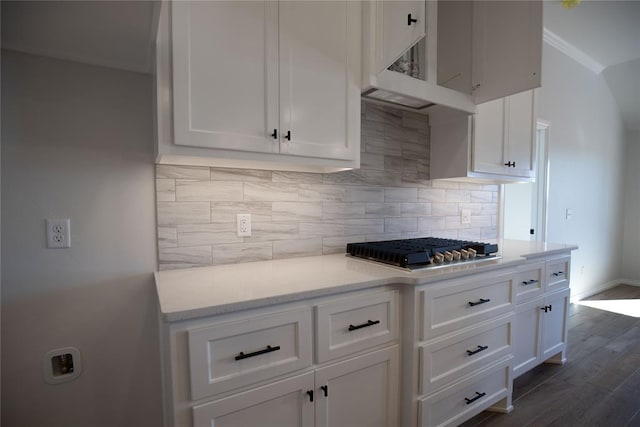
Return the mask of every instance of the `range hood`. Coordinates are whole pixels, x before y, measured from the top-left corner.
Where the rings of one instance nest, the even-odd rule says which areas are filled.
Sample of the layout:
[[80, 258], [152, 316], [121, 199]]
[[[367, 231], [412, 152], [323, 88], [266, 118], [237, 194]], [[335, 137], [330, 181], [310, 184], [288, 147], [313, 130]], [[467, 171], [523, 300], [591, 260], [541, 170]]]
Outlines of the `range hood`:
[[428, 101], [384, 89], [376, 88], [371, 88], [362, 93], [362, 97], [380, 102], [397, 105], [415, 110], [422, 110], [437, 104]]
[[[363, 2], [363, 17], [362, 98], [427, 114], [430, 106], [439, 105], [472, 114], [477, 112], [476, 105], [541, 86], [542, 4], [536, 1], [510, 2], [478, 1], [427, 1], [423, 2]], [[424, 6], [419, 12], [406, 8]], [[406, 14], [400, 12], [410, 10], [408, 23]]]

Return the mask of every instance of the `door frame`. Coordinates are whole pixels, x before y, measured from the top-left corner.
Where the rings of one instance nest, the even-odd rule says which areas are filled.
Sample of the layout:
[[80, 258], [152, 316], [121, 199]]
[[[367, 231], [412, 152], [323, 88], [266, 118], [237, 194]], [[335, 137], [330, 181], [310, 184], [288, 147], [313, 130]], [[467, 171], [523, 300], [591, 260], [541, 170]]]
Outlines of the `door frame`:
[[536, 155], [537, 159], [536, 174], [533, 193], [536, 200], [532, 208], [536, 210], [532, 216], [537, 220], [535, 225], [537, 232], [534, 241], [547, 241], [548, 225], [548, 209], [549, 187], [549, 162], [550, 122], [546, 120], [538, 118], [536, 121]]
[[[531, 218], [536, 232], [531, 240], [543, 242], [547, 241], [548, 225], [548, 208], [549, 186], [549, 153], [550, 129], [551, 123], [545, 119], [536, 118], [535, 139], [535, 148], [534, 152], [536, 168], [535, 179], [532, 190], [532, 205]], [[505, 236], [505, 186], [503, 183], [499, 188], [498, 198], [499, 202], [498, 229], [499, 227], [498, 240], [504, 240]]]

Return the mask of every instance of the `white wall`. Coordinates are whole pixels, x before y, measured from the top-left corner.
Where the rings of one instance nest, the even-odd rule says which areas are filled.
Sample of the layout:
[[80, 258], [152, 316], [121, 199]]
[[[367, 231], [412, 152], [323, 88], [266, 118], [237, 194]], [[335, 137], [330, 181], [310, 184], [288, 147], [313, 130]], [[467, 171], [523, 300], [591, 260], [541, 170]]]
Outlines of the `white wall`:
[[[4, 427], [23, 426], [161, 426], [161, 394], [156, 304], [152, 273], [156, 269], [154, 180], [151, 111], [151, 76], [3, 51], [2, 56], [2, 278], [2, 423]], [[74, 345], [81, 350], [84, 371], [76, 381], [50, 386], [42, 380], [42, 357], [49, 349]], [[71, 218], [71, 249], [45, 249], [44, 218]]]
[[627, 133], [626, 162], [625, 203], [624, 226], [624, 239], [623, 252], [622, 277], [628, 283], [632, 283], [640, 285], [640, 263], [638, 262], [640, 251], [640, 166], [640, 132], [636, 131]]
[[[623, 174], [625, 138], [621, 117], [616, 103], [603, 77], [595, 74], [555, 49], [545, 44], [543, 50], [542, 88], [539, 93], [539, 117], [550, 122], [549, 135], [550, 170], [549, 174], [548, 241], [579, 244], [580, 249], [574, 252], [572, 263], [572, 298], [589, 295], [596, 292], [599, 287], [620, 278], [622, 239]], [[565, 211], [568, 207], [573, 210], [573, 219], [565, 221]]]

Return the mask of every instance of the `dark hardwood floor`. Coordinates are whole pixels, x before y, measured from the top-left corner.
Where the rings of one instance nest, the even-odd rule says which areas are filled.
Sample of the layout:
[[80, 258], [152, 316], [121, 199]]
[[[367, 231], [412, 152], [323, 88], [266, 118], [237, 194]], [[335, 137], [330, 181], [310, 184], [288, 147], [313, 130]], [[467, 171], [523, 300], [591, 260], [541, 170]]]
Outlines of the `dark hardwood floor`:
[[[543, 364], [514, 380], [513, 402], [514, 410], [509, 414], [483, 412], [462, 425], [466, 427], [481, 426], [567, 426], [640, 427], [640, 318], [620, 314], [576, 304], [570, 304], [567, 362], [564, 366]], [[640, 305], [640, 286], [619, 285], [587, 299], [592, 300], [606, 300], [635, 299], [634, 304]]]

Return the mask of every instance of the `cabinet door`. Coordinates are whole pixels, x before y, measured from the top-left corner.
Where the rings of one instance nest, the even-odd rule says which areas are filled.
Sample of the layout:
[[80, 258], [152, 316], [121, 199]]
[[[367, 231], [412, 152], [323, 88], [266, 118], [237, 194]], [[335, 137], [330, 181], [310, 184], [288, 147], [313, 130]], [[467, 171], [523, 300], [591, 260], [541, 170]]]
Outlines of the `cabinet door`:
[[398, 425], [397, 408], [398, 402], [399, 364], [398, 346], [388, 348], [370, 353], [317, 370], [315, 379], [317, 397], [316, 402], [316, 427], [347, 427], [354, 426], [385, 427]]
[[526, 372], [540, 363], [540, 349], [542, 325], [542, 317], [544, 314], [541, 309], [543, 302], [543, 296], [516, 306], [516, 316], [514, 324], [514, 339], [513, 352], [514, 356], [513, 367], [513, 374], [514, 378]]
[[546, 361], [554, 356], [558, 356], [551, 362], [564, 363], [567, 338], [567, 315], [568, 311], [570, 290], [566, 290], [558, 292], [545, 296], [543, 305], [548, 308], [546, 312], [542, 312], [543, 319], [542, 328], [542, 347], [541, 360]]
[[506, 119], [505, 140], [507, 141], [506, 154], [506, 162], [511, 162], [516, 166], [507, 168], [508, 175], [527, 177], [534, 177], [535, 169], [535, 146], [534, 142], [535, 130], [534, 105], [534, 92], [531, 90], [507, 97], [505, 101]]
[[332, 159], [354, 160], [359, 154], [360, 94], [360, 57], [361, 23], [360, 2], [344, 1], [287, 1], [279, 3], [280, 78], [281, 122], [280, 151], [287, 154]]
[[474, 99], [477, 104], [541, 86], [542, 20], [542, 1], [474, 1], [473, 6], [473, 77]]
[[[424, 36], [426, 27], [425, 24], [425, 1], [384, 1], [378, 4], [378, 28], [382, 28], [381, 34], [377, 35], [382, 39], [377, 42], [382, 48], [379, 55], [377, 72], [384, 70], [393, 63]], [[409, 21], [409, 15], [417, 21]]]
[[174, 1], [172, 5], [174, 132], [175, 144], [189, 146], [260, 152], [278, 152], [278, 141], [270, 135], [278, 127], [278, 72], [277, 68], [278, 30], [278, 2], [266, 1]]
[[314, 403], [308, 398], [307, 391], [313, 391], [314, 381], [313, 372], [305, 374], [225, 398], [192, 407], [193, 427], [244, 427], [253, 426], [276, 427], [314, 427]]
[[473, 167], [473, 171], [496, 174], [505, 174], [504, 157], [504, 143], [505, 139], [504, 130], [504, 99], [498, 99], [478, 106], [478, 112], [473, 118], [473, 147], [472, 151]]

